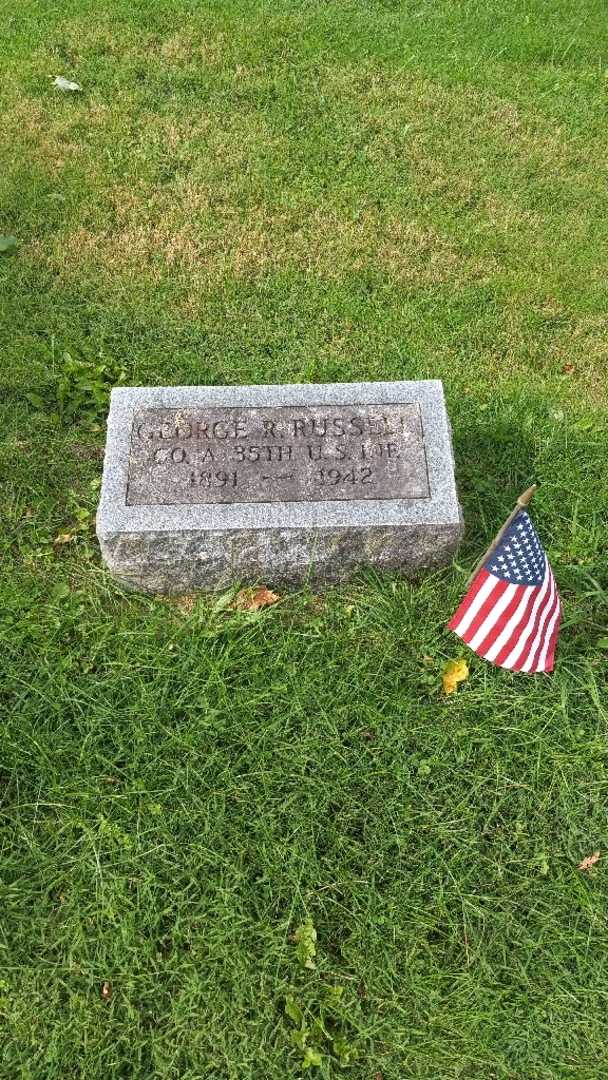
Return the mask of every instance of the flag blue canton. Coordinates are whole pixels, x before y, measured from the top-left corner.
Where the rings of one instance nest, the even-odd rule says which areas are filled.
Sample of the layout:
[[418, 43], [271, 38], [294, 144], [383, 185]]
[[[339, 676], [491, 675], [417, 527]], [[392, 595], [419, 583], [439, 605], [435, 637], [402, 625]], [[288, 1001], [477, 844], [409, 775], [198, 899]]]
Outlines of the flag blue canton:
[[503, 536], [499, 545], [484, 564], [484, 568], [497, 578], [512, 584], [538, 586], [542, 584], [545, 574], [546, 557], [533, 524], [527, 513], [522, 510], [516, 516]]

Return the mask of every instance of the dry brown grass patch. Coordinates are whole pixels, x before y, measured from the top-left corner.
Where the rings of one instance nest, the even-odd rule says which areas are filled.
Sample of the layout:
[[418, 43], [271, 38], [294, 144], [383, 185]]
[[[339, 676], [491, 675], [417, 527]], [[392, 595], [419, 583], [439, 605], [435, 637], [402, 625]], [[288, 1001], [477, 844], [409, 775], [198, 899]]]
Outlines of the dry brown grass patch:
[[[58, 32], [62, 40], [63, 48], [71, 54], [75, 62], [90, 53], [106, 55], [125, 63], [157, 63], [177, 64], [204, 63], [209, 66], [224, 63], [229, 44], [224, 33], [217, 30], [211, 25], [203, 29], [197, 27], [189, 34], [182, 31], [167, 34], [134, 32], [128, 22], [119, 24], [97, 12], [94, 19], [76, 18], [65, 20]], [[41, 55], [46, 59], [49, 53], [41, 51]]]
[[30, 162], [34, 161], [47, 168], [54, 170], [60, 169], [71, 158], [84, 155], [85, 150], [81, 142], [72, 138], [71, 131], [74, 121], [74, 116], [66, 111], [63, 115], [57, 111], [56, 102], [52, 97], [53, 92], [49, 85], [49, 104], [44, 104], [38, 99], [30, 97], [23, 97], [4, 113], [2, 137], [12, 154], [16, 155], [20, 147]]
[[[447, 84], [409, 72], [382, 70], [371, 64], [365, 72], [359, 65], [326, 72], [326, 81], [337, 97], [351, 101], [368, 123], [372, 119], [379, 120], [367, 151], [381, 160], [397, 150], [404, 155], [404, 161], [415, 168], [417, 159], [424, 158], [433, 146], [436, 154], [441, 147], [447, 168], [453, 170], [457, 157], [462, 157], [470, 174], [491, 173], [491, 168], [507, 169], [529, 167], [531, 163], [556, 175], [592, 177], [596, 167], [605, 168], [606, 145], [604, 136], [586, 136], [584, 144], [542, 113], [533, 111], [486, 89], [482, 90], [472, 85]], [[488, 161], [488, 152], [494, 149], [493, 162]]]
[[51, 247], [36, 245], [31, 255], [52, 267], [59, 276], [78, 274], [114, 278], [121, 274], [134, 281], [139, 273], [152, 283], [171, 277], [187, 309], [192, 311], [199, 296], [225, 278], [255, 279], [284, 270], [294, 270], [336, 280], [365, 269], [384, 273], [392, 280], [411, 287], [483, 281], [496, 270], [491, 260], [463, 255], [449, 239], [429, 226], [392, 216], [385, 219], [370, 210], [353, 220], [332, 207], [309, 206], [282, 213], [271, 213], [261, 206], [249, 215], [236, 213], [230, 206], [207, 210], [212, 195], [204, 188], [197, 191], [197, 213], [184, 214], [184, 205], [167, 204], [151, 214], [127, 191], [116, 192], [117, 228], [97, 232], [82, 226], [56, 239]]
[[189, 190], [187, 202], [152, 207], [143, 207], [133, 192], [124, 187], [115, 191], [113, 197], [117, 226], [97, 233], [82, 226], [62, 237], [49, 256], [40, 250], [39, 258], [50, 258], [56, 271], [74, 273], [75, 261], [83, 269], [114, 274], [138, 269], [150, 271], [157, 277], [169, 272], [183, 275], [182, 286], [198, 289], [206, 282], [227, 275], [246, 278], [290, 268], [334, 279], [365, 269], [377, 270], [406, 285], [436, 285], [454, 281], [479, 280], [495, 272], [492, 260], [463, 255], [449, 238], [427, 225], [366, 211], [353, 220], [331, 207], [301, 207], [296, 210], [272, 213], [262, 206], [246, 216], [229, 206], [210, 209], [210, 192], [203, 187]]

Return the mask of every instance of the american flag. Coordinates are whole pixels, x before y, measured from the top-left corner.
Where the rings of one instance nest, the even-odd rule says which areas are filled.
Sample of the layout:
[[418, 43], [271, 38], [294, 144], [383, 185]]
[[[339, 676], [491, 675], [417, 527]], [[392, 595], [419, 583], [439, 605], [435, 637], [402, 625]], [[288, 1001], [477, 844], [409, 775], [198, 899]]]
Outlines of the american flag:
[[519, 510], [475, 577], [463, 601], [448, 625], [465, 643], [479, 655], [497, 665], [515, 671], [531, 673], [552, 671], [561, 615], [561, 603], [550, 565], [528, 513], [524, 510]]

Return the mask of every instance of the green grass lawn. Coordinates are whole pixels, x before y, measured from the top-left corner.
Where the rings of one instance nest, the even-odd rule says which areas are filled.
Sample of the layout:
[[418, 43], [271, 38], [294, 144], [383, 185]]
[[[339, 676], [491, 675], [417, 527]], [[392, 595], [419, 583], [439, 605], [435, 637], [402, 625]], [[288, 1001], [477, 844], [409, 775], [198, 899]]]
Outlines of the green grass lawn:
[[[0, 232], [17, 237], [15, 252], [0, 256], [2, 543], [0, 658], [1, 748], [0, 1075], [11, 1079], [289, 1080], [307, 1075], [358, 1080], [601, 1080], [608, 1074], [608, 856], [584, 874], [578, 861], [608, 847], [607, 634], [608, 24], [601, 0], [210, 1], [145, 0], [6, 0], [1, 16]], [[456, 564], [415, 587], [391, 576], [368, 577], [318, 596], [305, 590], [256, 615], [229, 610], [226, 598], [172, 601], [122, 593], [101, 566], [93, 528], [110, 385], [369, 380], [442, 377], [450, 409], [467, 534]], [[471, 678], [446, 699], [440, 672], [462, 649], [446, 628], [476, 558], [531, 480], [540, 484], [533, 511], [564, 597], [565, 619], [553, 677], [512, 676], [471, 657]], [[295, 935], [310, 916], [317, 933], [315, 968], [306, 968]], [[83, 93], [62, 94], [51, 85], [58, 73], [82, 83]], [[306, 1047], [321, 1054], [306, 1072]]]

